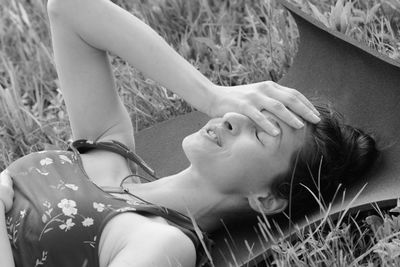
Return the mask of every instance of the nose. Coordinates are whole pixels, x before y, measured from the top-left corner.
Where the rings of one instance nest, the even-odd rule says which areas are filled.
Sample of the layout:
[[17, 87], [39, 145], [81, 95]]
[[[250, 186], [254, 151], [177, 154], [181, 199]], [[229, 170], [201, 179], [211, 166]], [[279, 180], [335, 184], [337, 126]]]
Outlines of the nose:
[[223, 128], [233, 135], [238, 135], [247, 127], [248, 127], [251, 122], [251, 120], [246, 116], [238, 113], [231, 112], [227, 113], [223, 116], [222, 124]]

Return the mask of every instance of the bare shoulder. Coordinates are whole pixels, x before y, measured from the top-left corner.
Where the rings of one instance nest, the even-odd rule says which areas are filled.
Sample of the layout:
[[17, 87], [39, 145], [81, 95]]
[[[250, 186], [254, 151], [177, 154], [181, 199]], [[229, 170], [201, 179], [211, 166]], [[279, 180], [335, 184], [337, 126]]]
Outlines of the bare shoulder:
[[[122, 231], [124, 235], [124, 244], [116, 255], [113, 256], [111, 262], [106, 266], [117, 266], [121, 267], [134, 266], [174, 266], [191, 267], [195, 266], [196, 258], [196, 253], [194, 245], [189, 237], [177, 228], [169, 225], [158, 218], [150, 218], [133, 213], [127, 213], [119, 218], [120, 222], [116, 219], [110, 226], [116, 229], [126, 229]], [[129, 227], [125, 227], [125, 224], [129, 224]]]

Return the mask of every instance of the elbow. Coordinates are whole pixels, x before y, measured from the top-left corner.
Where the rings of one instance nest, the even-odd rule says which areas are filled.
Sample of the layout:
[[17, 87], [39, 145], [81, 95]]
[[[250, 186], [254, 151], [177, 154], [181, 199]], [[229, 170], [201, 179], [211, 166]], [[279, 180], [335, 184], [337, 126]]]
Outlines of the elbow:
[[48, 0], [47, 5], [47, 13], [50, 19], [50, 20], [62, 17], [63, 18], [73, 18], [75, 13], [82, 8], [83, 4], [88, 1], [86, 0]]
[[62, 12], [63, 8], [63, 1], [61, 0], [48, 0], [47, 5], [47, 11], [48, 15], [50, 18], [54, 18], [56, 17]]

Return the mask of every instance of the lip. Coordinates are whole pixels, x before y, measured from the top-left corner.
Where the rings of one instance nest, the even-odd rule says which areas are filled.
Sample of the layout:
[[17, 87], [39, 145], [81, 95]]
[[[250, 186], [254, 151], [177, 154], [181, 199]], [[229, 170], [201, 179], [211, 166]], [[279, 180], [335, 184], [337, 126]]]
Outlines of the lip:
[[[203, 128], [202, 127], [201, 133], [203, 136], [212, 142], [216, 144], [220, 147], [222, 146], [221, 143], [221, 139], [220, 134], [217, 128], [218, 127], [212, 126], [207, 126]], [[212, 130], [216, 135], [217, 136], [217, 140], [216, 140], [212, 137], [209, 135], [208, 130]]]

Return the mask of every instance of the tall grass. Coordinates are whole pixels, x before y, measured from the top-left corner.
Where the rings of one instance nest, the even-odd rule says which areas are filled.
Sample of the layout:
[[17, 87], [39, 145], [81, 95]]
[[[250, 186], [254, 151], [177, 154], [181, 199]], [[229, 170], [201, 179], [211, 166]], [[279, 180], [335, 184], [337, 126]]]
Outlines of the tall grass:
[[[168, 41], [175, 49], [215, 83], [226, 85], [234, 85], [265, 80], [279, 80], [289, 67], [296, 52], [298, 33], [294, 22], [281, 7], [271, 0], [161, 0], [157, 1], [145, 0], [132, 1], [116, 0], [114, 1], [148, 23]], [[51, 48], [45, 0], [1, 0], [0, 11], [0, 170], [14, 160], [30, 152], [53, 147], [65, 148], [71, 136], [66, 110], [58, 85]], [[345, 266], [349, 264], [369, 266], [373, 264], [398, 264], [400, 238], [396, 237], [400, 226], [399, 217], [380, 214], [375, 217], [363, 217], [359, 223], [344, 222], [332, 231], [320, 231], [312, 235], [306, 232], [299, 234], [303, 237], [296, 243], [279, 242], [274, 248], [274, 264], [278, 266], [288, 266], [292, 264], [303, 266], [324, 265]], [[290, 0], [303, 10], [315, 17], [327, 26], [347, 34], [396, 60], [400, 60], [399, 48], [400, 6], [398, 0], [357, 0], [349, 1], [337, 0]], [[178, 97], [131, 68], [121, 59], [112, 56], [112, 64], [120, 94], [131, 116], [136, 131], [160, 121], [191, 111], [191, 107]]]

